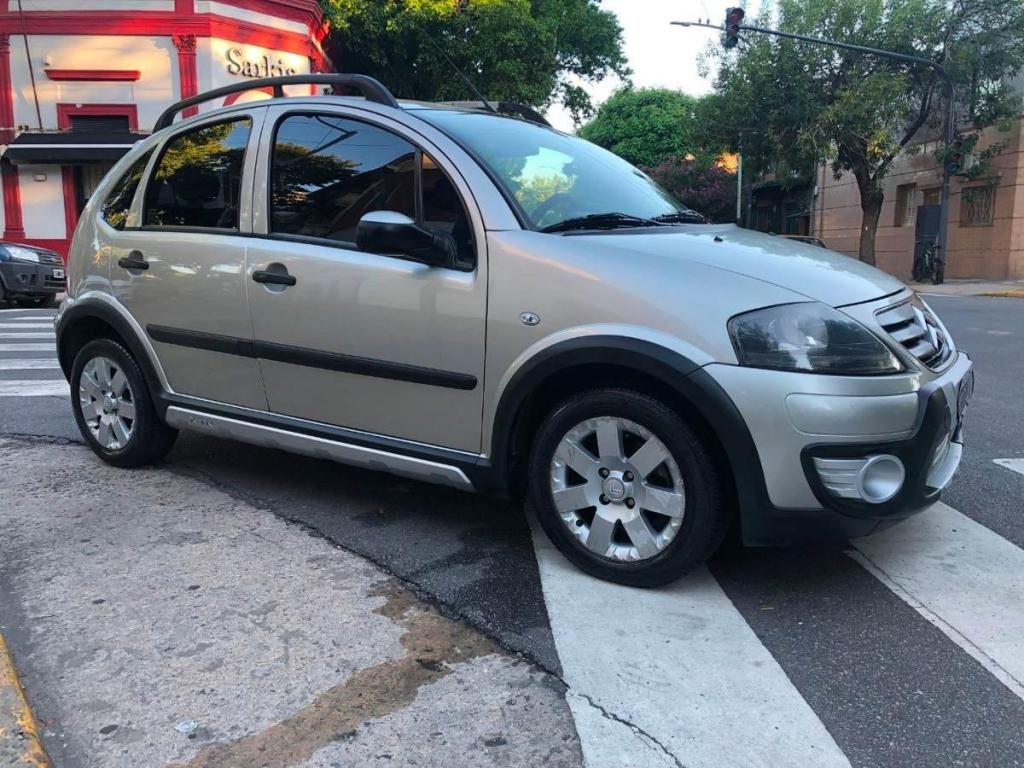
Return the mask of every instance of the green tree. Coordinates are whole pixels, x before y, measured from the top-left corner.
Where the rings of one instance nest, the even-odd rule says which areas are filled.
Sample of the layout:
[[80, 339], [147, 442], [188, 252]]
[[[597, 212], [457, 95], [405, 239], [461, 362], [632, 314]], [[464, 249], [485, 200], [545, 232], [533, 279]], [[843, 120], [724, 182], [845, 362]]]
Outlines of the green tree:
[[695, 131], [699, 100], [677, 91], [656, 88], [644, 89], [625, 88], [615, 93], [600, 107], [595, 117], [578, 131], [580, 136], [613, 152], [634, 165], [641, 166], [655, 166], [671, 157], [684, 156], [696, 150]]
[[428, 39], [433, 40], [489, 99], [511, 100], [543, 108], [557, 100], [566, 106], [577, 121], [592, 113], [590, 98], [578, 82], [597, 82], [612, 74], [625, 78], [630, 75], [622, 48], [622, 32], [615, 15], [601, 8], [598, 0], [320, 0], [333, 28], [330, 44], [336, 65], [342, 70], [369, 74], [383, 81], [398, 97], [429, 100], [461, 100], [473, 98], [467, 87]]
[[705, 215], [713, 223], [735, 222], [737, 176], [711, 161], [674, 157], [666, 160], [657, 166], [644, 169], [649, 175], [684, 205]]
[[[715, 93], [708, 103], [716, 117], [704, 127], [720, 140], [742, 147], [745, 159], [764, 170], [809, 173], [817, 163], [828, 162], [836, 175], [851, 172], [861, 195], [862, 221], [859, 255], [866, 263], [875, 264], [875, 236], [883, 199], [883, 181], [900, 153], [913, 152], [922, 139], [938, 137], [944, 111], [942, 84], [930, 69], [815, 45], [746, 32], [736, 54], [712, 49], [710, 61], [718, 64]], [[1006, 84], [1024, 65], [1024, 4], [1019, 0], [776, 0], [764, 6], [757, 25], [919, 56], [943, 64], [957, 82], [958, 128], [967, 128], [966, 147], [971, 150], [981, 129], [991, 126], [1008, 127], [1007, 121], [1020, 112], [1020, 100]], [[1003, 149], [999, 143], [978, 156], [983, 161]]]

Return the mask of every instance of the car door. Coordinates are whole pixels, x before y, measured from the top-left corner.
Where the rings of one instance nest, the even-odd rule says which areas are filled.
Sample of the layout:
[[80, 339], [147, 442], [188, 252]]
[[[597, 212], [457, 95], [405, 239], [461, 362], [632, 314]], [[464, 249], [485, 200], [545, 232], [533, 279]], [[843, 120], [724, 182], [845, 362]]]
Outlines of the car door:
[[264, 108], [256, 108], [183, 129], [166, 140], [150, 162], [148, 177], [135, 215], [138, 226], [130, 226], [118, 233], [110, 267], [116, 294], [148, 333], [173, 392], [265, 411], [266, 402], [257, 361], [251, 356], [252, 330], [248, 304], [245, 253], [251, 226], [251, 183]]
[[[484, 230], [465, 182], [447, 165], [437, 147], [414, 143], [400, 124], [380, 116], [357, 117], [338, 111], [279, 107], [269, 110], [258, 179], [270, 181], [257, 195], [256, 233], [248, 250], [247, 271], [251, 279], [270, 274], [282, 276], [285, 283], [250, 283], [250, 298], [256, 349], [271, 411], [317, 422], [465, 451], [479, 452], [486, 315], [486, 261], [483, 256]], [[399, 212], [452, 236], [458, 245], [459, 268], [434, 268], [389, 254], [362, 252], [354, 242], [360, 216], [377, 209]]]

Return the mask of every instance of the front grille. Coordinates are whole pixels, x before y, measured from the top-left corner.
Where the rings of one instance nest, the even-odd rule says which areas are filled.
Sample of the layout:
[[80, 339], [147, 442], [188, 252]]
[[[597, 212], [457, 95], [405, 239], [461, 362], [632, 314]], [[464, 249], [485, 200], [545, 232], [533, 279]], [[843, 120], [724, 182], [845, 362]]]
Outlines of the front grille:
[[64, 265], [59, 255], [40, 251], [36, 251], [39, 257], [39, 263], [44, 265], [60, 267]]
[[899, 344], [924, 365], [933, 370], [941, 369], [950, 359], [953, 353], [953, 345], [934, 315], [919, 297], [915, 296], [912, 300], [880, 311], [877, 316], [881, 327]]

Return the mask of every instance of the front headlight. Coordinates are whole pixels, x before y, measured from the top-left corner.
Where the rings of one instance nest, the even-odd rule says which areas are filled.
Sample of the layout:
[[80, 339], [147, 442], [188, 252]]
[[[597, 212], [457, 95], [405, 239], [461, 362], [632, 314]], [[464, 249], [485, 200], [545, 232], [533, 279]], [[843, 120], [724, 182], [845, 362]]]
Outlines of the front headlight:
[[817, 303], [802, 303], [777, 306], [739, 315], [728, 321], [729, 332], [740, 364], [750, 367], [840, 375], [873, 375], [895, 373], [903, 370], [901, 363], [882, 341], [857, 321], [823, 304]]
[[1, 247], [6, 251], [8, 257], [12, 260], [25, 262], [40, 263], [40, 258], [38, 253], [32, 250], [22, 247], [14, 245], [5, 245]]

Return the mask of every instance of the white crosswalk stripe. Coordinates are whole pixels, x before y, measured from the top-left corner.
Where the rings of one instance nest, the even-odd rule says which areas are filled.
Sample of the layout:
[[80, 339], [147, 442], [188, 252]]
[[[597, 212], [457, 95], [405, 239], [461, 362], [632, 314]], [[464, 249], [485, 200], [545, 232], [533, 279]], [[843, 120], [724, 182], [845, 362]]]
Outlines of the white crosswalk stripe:
[[995, 459], [994, 462], [995, 463], [1010, 470], [1018, 473], [1024, 475], [1024, 458], [1006, 458], [1002, 459]]
[[[535, 527], [534, 541], [546, 606], [588, 768], [624, 768], [628, 766], [816, 766], [849, 765], [849, 761], [815, 713], [706, 568], [665, 589], [637, 590], [594, 580], [568, 563]], [[1019, 698], [1024, 696], [1024, 550], [949, 506], [940, 504], [882, 533], [855, 542], [849, 555], [884, 585], [974, 659]]]
[[940, 503], [922, 513], [882, 533], [857, 541], [854, 557], [906, 602], [984, 666], [1018, 696], [1024, 699], [1024, 551], [992, 531], [947, 505]]
[[55, 357], [51, 359], [8, 359], [0, 358], [0, 371], [19, 371], [42, 370], [59, 370], [60, 366], [59, 362]]
[[53, 342], [48, 343], [23, 343], [19, 344], [5, 343], [0, 343], [0, 352], [55, 352], [55, 346]]
[[[0, 312], [0, 398], [19, 397], [69, 397], [69, 387], [63, 376], [56, 356], [55, 339], [52, 322], [53, 310], [27, 310], [15, 315], [10, 312]], [[46, 372], [41, 379], [38, 372]]]
[[[723, 744], [729, 744], [729, 766], [806, 767], [849, 766], [849, 762], [822, 723], [707, 570], [702, 569], [669, 587], [655, 590], [641, 590], [594, 580], [567, 562], [537, 529], [533, 538], [550, 620], [588, 768], [677, 765], [668, 752], [689, 768], [723, 766]], [[637, 729], [622, 724], [625, 719]]]
[[56, 396], [69, 396], [69, 387], [67, 382], [62, 379], [58, 380], [0, 380], [0, 397]]

